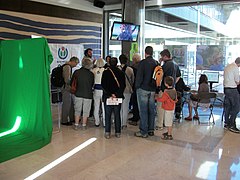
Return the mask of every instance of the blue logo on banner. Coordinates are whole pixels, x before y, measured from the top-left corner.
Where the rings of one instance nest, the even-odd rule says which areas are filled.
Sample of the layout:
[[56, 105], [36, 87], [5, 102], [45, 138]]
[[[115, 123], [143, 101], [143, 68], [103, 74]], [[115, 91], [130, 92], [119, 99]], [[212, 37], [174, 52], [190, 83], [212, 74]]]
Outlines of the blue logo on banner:
[[68, 49], [64, 47], [62, 47], [58, 49], [58, 57], [61, 59], [65, 59], [68, 55]]

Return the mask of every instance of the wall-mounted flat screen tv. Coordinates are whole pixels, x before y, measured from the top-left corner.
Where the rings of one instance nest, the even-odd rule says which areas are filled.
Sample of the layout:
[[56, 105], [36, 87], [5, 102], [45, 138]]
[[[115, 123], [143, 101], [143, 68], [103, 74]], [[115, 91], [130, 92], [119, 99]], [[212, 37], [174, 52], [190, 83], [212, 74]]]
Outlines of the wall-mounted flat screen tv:
[[111, 40], [128, 41], [135, 42], [137, 41], [140, 29], [140, 25], [136, 25], [131, 23], [115, 22], [114, 22], [111, 29], [111, 34], [110, 38]]

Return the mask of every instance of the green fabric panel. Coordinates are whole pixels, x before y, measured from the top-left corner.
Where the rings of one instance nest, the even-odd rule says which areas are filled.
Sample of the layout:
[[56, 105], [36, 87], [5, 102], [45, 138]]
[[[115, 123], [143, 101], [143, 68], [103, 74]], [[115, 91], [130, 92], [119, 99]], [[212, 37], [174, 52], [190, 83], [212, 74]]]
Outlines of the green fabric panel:
[[6, 40], [0, 41], [0, 134], [5, 131], [11, 129], [14, 125], [17, 116], [21, 116], [21, 123], [19, 129], [15, 132], [0, 138], [0, 162], [2, 162], [12, 158], [32, 151], [40, 148], [47, 144], [51, 141], [52, 131], [52, 120], [50, 100], [50, 90], [49, 81], [50, 65], [53, 59], [52, 55], [48, 46], [46, 39], [42, 38], [35, 39], [13, 40]]

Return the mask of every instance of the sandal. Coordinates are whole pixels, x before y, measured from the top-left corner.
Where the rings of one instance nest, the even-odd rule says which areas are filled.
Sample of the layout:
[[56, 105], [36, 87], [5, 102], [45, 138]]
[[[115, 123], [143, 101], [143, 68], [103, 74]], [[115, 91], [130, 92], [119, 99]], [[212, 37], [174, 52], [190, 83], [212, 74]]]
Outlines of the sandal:
[[192, 121], [192, 117], [188, 117], [184, 118], [184, 119], [188, 121]]
[[173, 139], [172, 135], [165, 135], [162, 137], [160, 137], [164, 140], [173, 140]]
[[195, 115], [194, 114], [193, 119], [199, 120], [199, 116]]
[[168, 135], [168, 132], [166, 132], [161, 135], [165, 136]]

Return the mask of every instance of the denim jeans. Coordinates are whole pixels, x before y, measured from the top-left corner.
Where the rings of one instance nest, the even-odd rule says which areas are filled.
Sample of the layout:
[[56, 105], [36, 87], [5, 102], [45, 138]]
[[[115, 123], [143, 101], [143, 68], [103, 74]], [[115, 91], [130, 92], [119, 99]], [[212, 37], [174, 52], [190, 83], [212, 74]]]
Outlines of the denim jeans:
[[240, 96], [237, 89], [224, 89], [225, 98], [224, 103], [225, 120], [225, 124], [226, 124], [230, 126], [236, 126], [236, 117], [239, 111], [240, 101]]
[[155, 113], [155, 100], [154, 98], [155, 92], [147, 91], [140, 88], [138, 89], [137, 90], [137, 98], [139, 110], [140, 118], [140, 126], [139, 126], [141, 134], [144, 135], [145, 135], [149, 132], [154, 132]]
[[104, 104], [105, 112], [105, 132], [109, 132], [110, 134], [111, 130], [111, 115], [113, 111], [114, 113], [114, 119], [115, 129], [115, 133], [121, 133], [121, 121], [120, 116], [121, 104], [117, 105], [106, 105], [106, 101]]

